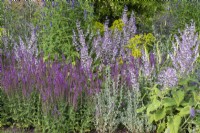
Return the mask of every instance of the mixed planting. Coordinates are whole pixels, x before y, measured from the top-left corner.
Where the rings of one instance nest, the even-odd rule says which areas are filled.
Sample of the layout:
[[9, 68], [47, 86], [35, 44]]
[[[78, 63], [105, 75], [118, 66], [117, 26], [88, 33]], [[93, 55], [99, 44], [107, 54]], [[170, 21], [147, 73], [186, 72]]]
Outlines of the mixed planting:
[[[123, 2], [118, 1], [114, 2], [110, 1], [106, 5], [103, 1], [65, 0], [55, 0], [53, 1], [42, 1], [38, 6], [36, 2], [26, 1], [19, 2], [11, 1], [4, 1], [0, 2], [0, 111], [0, 128], [5, 132], [15, 132], [16, 130], [20, 132], [77, 133], [95, 132], [102, 133], [128, 132], [133, 133], [196, 133], [200, 132], [200, 80], [199, 47], [200, 41], [198, 33], [200, 25], [197, 17], [191, 18], [184, 13], [181, 7], [179, 11], [179, 9], [174, 5], [186, 7], [188, 12], [199, 8], [199, 3], [175, 2], [148, 2], [144, 3], [139, 0]], [[182, 26], [182, 18], [184, 21], [184, 29]], [[145, 6], [149, 8], [149, 12], [146, 11]], [[107, 19], [104, 14], [108, 14]], [[180, 25], [180, 29], [176, 27]]]

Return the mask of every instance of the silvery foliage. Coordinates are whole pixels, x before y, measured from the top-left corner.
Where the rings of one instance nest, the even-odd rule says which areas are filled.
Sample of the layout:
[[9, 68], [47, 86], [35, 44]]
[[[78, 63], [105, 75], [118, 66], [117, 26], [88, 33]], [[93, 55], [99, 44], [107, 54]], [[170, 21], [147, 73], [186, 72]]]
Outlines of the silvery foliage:
[[153, 126], [150, 124], [148, 124], [148, 117], [143, 113], [141, 114], [137, 113], [137, 108], [138, 110], [141, 106], [140, 99], [140, 93], [133, 88], [134, 89], [128, 90], [129, 91], [125, 94], [127, 95], [126, 98], [127, 105], [124, 111], [121, 116], [121, 123], [132, 133], [141, 133], [148, 132], [152, 131]]
[[119, 109], [122, 101], [122, 94], [123, 86], [125, 85], [119, 85], [119, 78], [118, 76], [118, 81], [114, 82], [115, 81], [111, 79], [110, 71], [109, 68], [106, 68], [106, 74], [107, 76], [105, 81], [105, 86], [101, 91], [100, 93], [96, 94], [95, 99], [95, 118], [94, 123], [97, 131], [101, 133], [106, 133], [106, 132], [110, 133], [114, 132], [117, 128], [119, 123], [120, 123], [120, 119], [119, 117], [120, 113]]
[[175, 37], [176, 43], [173, 42], [172, 45], [173, 43], [174, 54], [170, 53], [170, 56], [172, 60], [173, 66], [177, 71], [180, 76], [187, 75], [193, 70], [195, 62], [196, 62], [197, 58], [199, 55], [198, 47], [199, 47], [198, 33], [195, 33], [195, 22], [194, 24], [192, 21], [191, 26], [186, 25], [186, 27], [182, 34], [179, 30], [179, 32], [181, 36], [180, 39], [176, 34]]
[[170, 88], [176, 86], [178, 82], [177, 71], [173, 68], [167, 67], [169, 68], [165, 68], [167, 69], [161, 71], [158, 76], [158, 84], [162, 85], [163, 87], [163, 89]]
[[[84, 64], [88, 64], [90, 65], [92, 61], [91, 55], [93, 54], [97, 55], [93, 61], [99, 60], [101, 61], [101, 65], [106, 65], [116, 63], [118, 57], [122, 57], [123, 61], [127, 61], [131, 54], [130, 50], [126, 49], [124, 49], [124, 46], [127, 45], [129, 39], [133, 37], [135, 35], [136, 31], [136, 30], [134, 14], [133, 11], [130, 18], [128, 21], [127, 14], [127, 8], [125, 8], [123, 14], [122, 19], [125, 25], [122, 31], [120, 31], [117, 29], [113, 30], [109, 29], [108, 24], [108, 19], [105, 23], [104, 28], [104, 35], [102, 36], [99, 31], [98, 31], [96, 36], [94, 36], [91, 42], [92, 42], [92, 47], [89, 54], [88, 45], [90, 44], [86, 44], [85, 37], [81, 29], [80, 30], [80, 25], [77, 25], [78, 32], [79, 36], [79, 42], [77, 41], [77, 37], [75, 31], [74, 32], [73, 39], [73, 43], [76, 48], [80, 53], [81, 57], [85, 55], [86, 58], [81, 58], [81, 59]], [[86, 50], [81, 50], [81, 49], [85, 49]]]

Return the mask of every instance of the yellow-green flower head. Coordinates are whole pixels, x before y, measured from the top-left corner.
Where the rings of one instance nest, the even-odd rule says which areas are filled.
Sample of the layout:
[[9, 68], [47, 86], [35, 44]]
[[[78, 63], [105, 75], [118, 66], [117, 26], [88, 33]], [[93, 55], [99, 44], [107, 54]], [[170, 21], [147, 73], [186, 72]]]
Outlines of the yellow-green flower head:
[[155, 42], [156, 38], [154, 37], [152, 33], [147, 33], [149, 34], [142, 34], [136, 35], [128, 41], [128, 45], [126, 47], [130, 49], [131, 49], [132, 53], [132, 56], [137, 57], [141, 57], [142, 55], [141, 50], [142, 48], [147, 49], [148, 49], [148, 47], [152, 46], [153, 42]]
[[119, 20], [115, 20], [112, 25], [111, 28], [112, 30], [117, 29], [120, 31], [122, 31], [124, 26], [125, 26], [125, 25], [122, 20], [123, 19], [117, 19]]
[[94, 29], [96, 33], [99, 29], [100, 33], [102, 33], [104, 32], [104, 25], [101, 23], [96, 21], [94, 24]]
[[140, 49], [136, 48], [134, 49], [132, 49], [132, 56], [138, 58], [142, 56], [142, 53]]
[[156, 41], [156, 39], [153, 35], [152, 33], [147, 33], [149, 34], [144, 34], [143, 39], [145, 47], [146, 46], [152, 46], [152, 43]]

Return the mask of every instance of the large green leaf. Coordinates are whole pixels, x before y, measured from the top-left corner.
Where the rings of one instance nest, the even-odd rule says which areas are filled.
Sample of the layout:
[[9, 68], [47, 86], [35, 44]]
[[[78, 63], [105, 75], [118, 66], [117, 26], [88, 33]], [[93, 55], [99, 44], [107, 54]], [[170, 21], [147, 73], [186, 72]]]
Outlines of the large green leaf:
[[190, 109], [191, 107], [190, 106], [186, 106], [186, 107], [180, 109], [179, 112], [180, 110], [179, 115], [182, 117], [189, 114], [190, 113]]
[[171, 131], [169, 132], [172, 133], [178, 133], [179, 128], [181, 121], [181, 116], [177, 115], [173, 117], [169, 117], [168, 119], [167, 126], [167, 130]]
[[166, 107], [170, 107], [176, 105], [176, 103], [175, 103], [173, 98], [172, 98], [167, 97], [162, 100], [162, 105], [164, 105]]
[[154, 111], [158, 109], [160, 107], [161, 103], [159, 100], [155, 99], [154, 99], [152, 103], [152, 104], [149, 105], [147, 109], [147, 114], [148, 114], [152, 111]]
[[174, 100], [175, 100], [177, 106], [179, 106], [183, 100], [185, 95], [184, 91], [179, 90], [177, 91], [172, 91], [172, 95]]
[[155, 113], [155, 119], [154, 117], [155, 121], [158, 121], [162, 119], [166, 116], [165, 108], [164, 108], [157, 110]]

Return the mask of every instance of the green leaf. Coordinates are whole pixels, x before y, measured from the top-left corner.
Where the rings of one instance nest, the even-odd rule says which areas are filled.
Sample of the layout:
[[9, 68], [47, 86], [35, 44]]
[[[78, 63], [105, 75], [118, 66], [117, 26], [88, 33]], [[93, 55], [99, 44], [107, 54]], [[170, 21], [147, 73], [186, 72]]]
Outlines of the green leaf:
[[199, 102], [200, 100], [200, 98], [196, 92], [193, 92], [194, 101], [197, 102]]
[[170, 133], [178, 133], [179, 128], [181, 121], [181, 116], [177, 115], [173, 117], [169, 117], [168, 120], [167, 125], [167, 129], [169, 129]]
[[147, 114], [148, 114], [152, 111], [154, 111], [158, 109], [160, 107], [161, 103], [159, 100], [155, 99], [154, 99], [152, 103], [152, 104], [149, 105], [147, 109]]
[[167, 97], [162, 100], [162, 105], [164, 105], [166, 107], [170, 107], [176, 105], [176, 103], [175, 103], [173, 98], [172, 98]]
[[185, 95], [184, 91], [179, 90], [177, 91], [172, 91], [172, 95], [174, 100], [175, 100], [177, 106], [181, 105], [180, 104], [183, 100]]
[[179, 115], [182, 117], [189, 114], [190, 113], [190, 109], [191, 107], [190, 106], [186, 106], [186, 107], [180, 109], [179, 112], [180, 110]]
[[137, 108], [137, 113], [141, 113], [144, 112], [145, 108], [146, 110], [146, 106], [144, 106], [142, 107], [138, 109]]
[[148, 123], [151, 124], [152, 124], [153, 120], [154, 122], [155, 115], [153, 114], [148, 115], [149, 119], [148, 117]]
[[163, 109], [160, 109], [155, 112], [155, 117], [154, 115], [155, 119], [154, 117], [155, 121], [158, 121], [162, 119], [166, 116], [165, 108], [161, 108]]
[[166, 126], [166, 123], [163, 123], [159, 124], [157, 131], [157, 133], [162, 133], [164, 130]]

